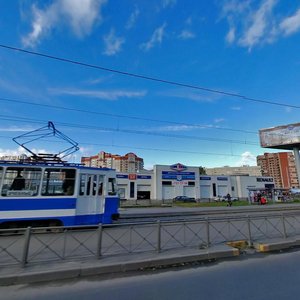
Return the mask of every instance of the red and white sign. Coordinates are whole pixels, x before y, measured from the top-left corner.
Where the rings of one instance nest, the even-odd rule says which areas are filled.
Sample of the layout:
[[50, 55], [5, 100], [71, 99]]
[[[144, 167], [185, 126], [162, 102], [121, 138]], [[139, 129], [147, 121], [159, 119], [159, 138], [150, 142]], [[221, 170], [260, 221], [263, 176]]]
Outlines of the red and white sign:
[[129, 174], [128, 176], [129, 180], [136, 180], [136, 174]]
[[174, 186], [188, 186], [188, 181], [173, 181], [172, 184]]

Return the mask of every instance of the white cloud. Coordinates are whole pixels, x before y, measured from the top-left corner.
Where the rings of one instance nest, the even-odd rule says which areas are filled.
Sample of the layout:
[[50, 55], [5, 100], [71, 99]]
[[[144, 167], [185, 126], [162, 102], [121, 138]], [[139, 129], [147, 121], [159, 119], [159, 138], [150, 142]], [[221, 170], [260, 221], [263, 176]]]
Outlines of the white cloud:
[[1, 149], [0, 147], [0, 157], [9, 156], [19, 156], [26, 153], [26, 151], [21, 147], [16, 148], [18, 149]]
[[111, 29], [108, 35], [104, 36], [104, 39], [105, 49], [103, 52], [104, 55], [111, 56], [116, 54], [121, 51], [122, 44], [125, 42], [125, 39], [121, 37], [117, 37], [115, 34], [115, 33], [114, 29]]
[[149, 128], [145, 131], [150, 131], [167, 132], [173, 132], [190, 131], [196, 129], [203, 128], [202, 126], [194, 125], [170, 125], [168, 126], [164, 126], [152, 128]]
[[111, 74], [109, 75], [104, 77], [92, 78], [85, 81], [83, 82], [89, 85], [97, 85], [97, 84], [105, 82], [111, 79], [113, 75]]
[[236, 164], [236, 166], [240, 166], [247, 165], [252, 166], [256, 165], [256, 157], [249, 151], [247, 151], [241, 154], [241, 158]]
[[131, 14], [126, 25], [126, 29], [130, 29], [133, 28], [140, 13], [140, 11], [136, 6], [135, 9]]
[[272, 27], [272, 12], [276, 4], [277, 0], [265, 0], [262, 4], [260, 8], [252, 15], [249, 22], [250, 26], [246, 29], [242, 37], [240, 38], [239, 43], [241, 45], [249, 48], [250, 49], [255, 45], [264, 41], [265, 41]]
[[144, 90], [139, 91], [117, 90], [113, 90], [109, 91], [105, 90], [86, 90], [70, 88], [61, 89], [51, 88], [53, 89], [49, 89], [49, 92], [53, 94], [61, 95], [82, 96], [101, 99], [107, 100], [111, 100], [111, 101], [120, 99], [121, 98], [139, 98], [143, 97], [148, 93]]
[[[25, 154], [30, 156], [31, 154], [26, 151], [23, 147], [19, 147], [16, 149], [1, 149], [0, 147], [0, 157], [7, 156], [19, 156]], [[37, 153], [49, 153], [51, 152], [44, 150], [46, 149], [30, 149], [32, 152]]]
[[146, 51], [150, 50], [152, 48], [157, 44], [161, 44], [164, 36], [165, 34], [165, 30], [166, 24], [165, 22], [162, 26], [157, 28], [153, 33], [149, 41], [145, 43], [142, 44], [141, 47], [143, 49]]
[[281, 22], [279, 26], [282, 31], [283, 31], [284, 35], [290, 35], [300, 30], [300, 9], [298, 9], [296, 13], [292, 16], [288, 17], [282, 21]]
[[32, 13], [33, 17], [32, 24], [32, 31], [26, 36], [22, 38], [23, 45], [27, 47], [33, 47], [40, 42], [40, 40], [51, 32], [54, 28], [65, 24], [70, 27], [76, 36], [81, 37], [89, 34], [96, 23], [102, 21], [101, 12], [101, 8], [108, 0], [55, 0], [52, 4], [45, 8], [44, 10], [39, 8], [35, 5], [32, 6]]
[[175, 5], [177, 1], [178, 0], [163, 0], [162, 2], [163, 8], [166, 8], [170, 6], [171, 7]]
[[232, 44], [235, 40], [235, 27], [232, 26], [229, 30], [225, 38], [225, 40], [228, 42], [226, 43]]
[[179, 35], [178, 37], [183, 40], [195, 38], [195, 34], [192, 32], [188, 30], [182, 30], [182, 31]]
[[24, 128], [24, 126], [20, 127], [15, 126], [12, 126], [8, 127], [0, 127], [0, 132], [29, 132], [35, 130], [36, 128], [29, 127], [25, 126]]
[[241, 109], [241, 107], [235, 106], [230, 108], [231, 110], [240, 111]]
[[288, 36], [300, 32], [300, 7], [291, 16], [284, 16], [281, 12], [280, 16], [275, 10], [278, 0], [263, 0], [257, 1], [247, 0], [243, 1], [233, 0], [226, 0], [222, 7], [221, 17], [227, 19], [229, 27], [229, 29], [225, 37], [226, 42], [230, 44], [236, 43], [240, 46], [248, 48], [250, 51], [253, 47], [275, 42], [280, 38]]
[[294, 110], [290, 107], [285, 107], [285, 111], [286, 113], [290, 113]]
[[221, 98], [221, 96], [217, 94], [207, 93], [203, 91], [204, 92], [199, 92], [183, 89], [175, 89], [177, 90], [172, 90], [166, 91], [159, 93], [160, 95], [168, 97], [185, 99], [186, 100], [190, 100], [198, 102], [208, 102], [206, 103], [214, 102], [219, 99]]
[[225, 121], [225, 119], [223, 118], [216, 118], [218, 119], [214, 119], [215, 124], [216, 123], [220, 123]]

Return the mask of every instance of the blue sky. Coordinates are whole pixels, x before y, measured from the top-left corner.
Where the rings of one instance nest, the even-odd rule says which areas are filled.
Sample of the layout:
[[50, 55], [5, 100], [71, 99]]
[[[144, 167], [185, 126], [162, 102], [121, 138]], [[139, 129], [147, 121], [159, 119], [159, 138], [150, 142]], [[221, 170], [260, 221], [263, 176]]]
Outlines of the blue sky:
[[[101, 151], [123, 154], [133, 152], [144, 159], [146, 169], [155, 164], [171, 164], [179, 162], [188, 165], [211, 167], [229, 165], [256, 164], [256, 156], [270, 150], [262, 149], [259, 145], [258, 129], [299, 122], [299, 109], [290, 106], [299, 106], [300, 90], [300, 2], [290, 0], [226, 0], [206, 1], [174, 0], [133, 1], [119, 0], [62, 0], [32, 1], [0, 1], [0, 44], [71, 60], [105, 68], [241, 95], [251, 98], [281, 103], [288, 106], [272, 105], [195, 89], [132, 77], [19, 52], [0, 47], [0, 100], [1, 104], [0, 125], [0, 155], [19, 153], [19, 149], [11, 138], [44, 125], [51, 120], [58, 129], [79, 143], [81, 149], [72, 160], [77, 161], [83, 156], [93, 155]], [[30, 147], [39, 151], [56, 152], [64, 146], [59, 143], [44, 142]]]

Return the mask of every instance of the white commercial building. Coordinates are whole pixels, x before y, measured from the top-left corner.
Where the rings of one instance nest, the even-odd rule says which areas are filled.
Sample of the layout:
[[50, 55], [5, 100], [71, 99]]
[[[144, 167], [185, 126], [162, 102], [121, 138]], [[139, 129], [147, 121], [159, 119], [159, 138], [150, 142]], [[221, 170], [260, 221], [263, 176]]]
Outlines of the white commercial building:
[[153, 171], [138, 173], [117, 173], [117, 181], [120, 197], [121, 199], [132, 200], [149, 199], [161, 201], [172, 199], [178, 196], [186, 196], [206, 201], [219, 197], [223, 197], [229, 193], [234, 197], [241, 199], [247, 199], [249, 195], [249, 189], [270, 189], [275, 187], [274, 182], [272, 177], [256, 176], [217, 176], [199, 175], [199, 167], [185, 166], [179, 163], [170, 166], [166, 165], [155, 165]]

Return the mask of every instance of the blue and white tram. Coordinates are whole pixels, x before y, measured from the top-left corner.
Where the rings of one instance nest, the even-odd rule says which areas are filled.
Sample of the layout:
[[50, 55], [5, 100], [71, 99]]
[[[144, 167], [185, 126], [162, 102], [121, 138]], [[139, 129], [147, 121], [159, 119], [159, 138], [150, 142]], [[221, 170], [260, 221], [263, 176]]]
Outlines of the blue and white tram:
[[10, 228], [32, 226], [60, 226], [89, 225], [102, 223], [107, 224], [118, 218], [119, 199], [116, 188], [116, 175], [114, 170], [105, 168], [92, 168], [74, 164], [21, 163], [13, 162], [0, 162], [0, 228]]

